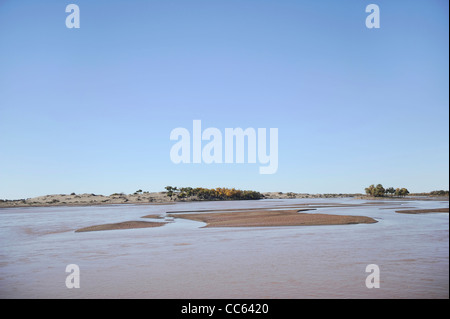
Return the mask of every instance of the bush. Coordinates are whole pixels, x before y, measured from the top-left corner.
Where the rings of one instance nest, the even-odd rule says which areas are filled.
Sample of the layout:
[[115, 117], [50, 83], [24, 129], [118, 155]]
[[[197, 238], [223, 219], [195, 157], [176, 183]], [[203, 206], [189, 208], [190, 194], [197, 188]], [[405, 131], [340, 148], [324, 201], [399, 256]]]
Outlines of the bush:
[[120, 193], [114, 193], [109, 196], [122, 196], [126, 195], [122, 192]]
[[449, 190], [434, 190], [436, 191], [431, 191], [430, 194], [432, 196], [449, 196]]

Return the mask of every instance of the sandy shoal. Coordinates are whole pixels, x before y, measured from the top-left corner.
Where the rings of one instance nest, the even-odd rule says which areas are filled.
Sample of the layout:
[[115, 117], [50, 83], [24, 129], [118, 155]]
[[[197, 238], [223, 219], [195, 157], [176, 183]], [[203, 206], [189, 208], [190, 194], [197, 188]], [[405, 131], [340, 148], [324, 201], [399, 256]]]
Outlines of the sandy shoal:
[[79, 232], [100, 231], [107, 230], [128, 229], [140, 228], [157, 227], [162, 226], [166, 223], [162, 222], [157, 222], [137, 221], [125, 221], [125, 222], [97, 225], [91, 226], [78, 229], [74, 232]]
[[434, 213], [449, 213], [449, 208], [435, 208], [431, 209], [425, 209], [407, 210], [397, 210], [396, 213], [411, 214], [415, 214]]
[[203, 222], [207, 224], [205, 227], [253, 227], [276, 226], [298, 226], [321, 225], [340, 225], [366, 223], [376, 223], [377, 221], [369, 217], [363, 216], [356, 216], [309, 213], [299, 213], [298, 210], [251, 210], [247, 211], [215, 213], [187, 214], [169, 214], [169, 216], [177, 218], [183, 218]]

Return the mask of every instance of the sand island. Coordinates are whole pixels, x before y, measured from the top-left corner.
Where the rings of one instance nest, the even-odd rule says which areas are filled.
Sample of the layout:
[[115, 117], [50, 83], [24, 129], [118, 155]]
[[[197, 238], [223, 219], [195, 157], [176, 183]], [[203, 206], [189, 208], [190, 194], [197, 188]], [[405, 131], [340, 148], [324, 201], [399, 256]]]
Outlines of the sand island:
[[101, 231], [108, 230], [129, 229], [155, 227], [163, 226], [166, 223], [162, 222], [158, 222], [138, 221], [126, 221], [124, 222], [115, 223], [96, 225], [90, 226], [78, 229], [74, 232], [78, 232]]
[[411, 214], [417, 214], [436, 213], [449, 213], [449, 208], [435, 208], [431, 209], [425, 209], [407, 210], [397, 210], [396, 213]]
[[258, 227], [281, 226], [303, 226], [326, 225], [342, 225], [366, 223], [376, 223], [377, 221], [372, 218], [364, 216], [332, 215], [334, 214], [307, 213], [296, 210], [271, 210], [259, 209], [257, 210], [246, 210], [227, 212], [216, 213], [178, 214], [169, 214], [169, 216], [199, 221], [206, 223], [206, 227]]

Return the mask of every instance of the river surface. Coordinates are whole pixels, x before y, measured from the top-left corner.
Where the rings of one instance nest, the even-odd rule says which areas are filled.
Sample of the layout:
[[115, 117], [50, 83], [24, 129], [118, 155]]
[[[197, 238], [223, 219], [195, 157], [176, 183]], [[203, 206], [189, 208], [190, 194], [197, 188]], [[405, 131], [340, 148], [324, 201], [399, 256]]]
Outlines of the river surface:
[[[322, 213], [369, 216], [377, 220], [375, 224], [311, 226], [203, 228], [204, 223], [177, 218], [161, 227], [74, 233], [76, 229], [92, 225], [144, 219], [140, 217], [150, 214], [164, 215], [167, 211], [267, 207], [296, 204], [366, 203], [368, 201], [345, 198], [333, 199], [306, 199], [178, 203], [171, 205], [118, 205], [83, 207], [36, 207], [0, 209], [0, 298], [289, 298], [449, 298], [449, 213], [437, 213], [412, 215], [395, 213], [400, 207], [431, 208], [448, 207], [448, 201], [381, 201], [365, 206], [320, 208], [314, 213]], [[76, 264], [79, 268], [80, 288], [66, 288], [66, 278], [72, 274], [65, 270], [68, 264]], [[376, 274], [365, 271], [368, 264], [376, 264], [379, 269], [380, 287], [368, 289], [366, 285], [366, 277]]]

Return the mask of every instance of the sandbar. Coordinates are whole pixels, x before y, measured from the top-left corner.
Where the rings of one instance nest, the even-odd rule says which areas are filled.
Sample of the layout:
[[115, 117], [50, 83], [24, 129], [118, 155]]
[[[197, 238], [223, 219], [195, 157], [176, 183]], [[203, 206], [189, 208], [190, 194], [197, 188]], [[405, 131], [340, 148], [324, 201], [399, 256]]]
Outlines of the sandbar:
[[254, 227], [277, 226], [302, 226], [325, 225], [341, 225], [367, 223], [377, 223], [375, 219], [369, 217], [363, 216], [335, 215], [329, 214], [307, 213], [299, 213], [298, 210], [252, 210], [233, 212], [214, 213], [186, 214], [169, 214], [169, 216], [177, 218], [183, 218], [203, 222], [207, 224], [205, 227]]
[[434, 213], [449, 213], [449, 208], [435, 208], [431, 209], [425, 209], [407, 210], [397, 210], [396, 213], [411, 214], [415, 214]]
[[90, 226], [78, 229], [74, 232], [78, 232], [101, 231], [108, 230], [127, 229], [142, 228], [153, 227], [157, 227], [162, 226], [167, 223], [162, 222], [158, 222], [136, 221], [124, 221], [126, 222], [113, 223], [109, 224], [105, 224]]

